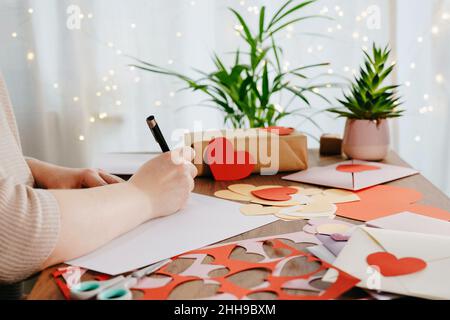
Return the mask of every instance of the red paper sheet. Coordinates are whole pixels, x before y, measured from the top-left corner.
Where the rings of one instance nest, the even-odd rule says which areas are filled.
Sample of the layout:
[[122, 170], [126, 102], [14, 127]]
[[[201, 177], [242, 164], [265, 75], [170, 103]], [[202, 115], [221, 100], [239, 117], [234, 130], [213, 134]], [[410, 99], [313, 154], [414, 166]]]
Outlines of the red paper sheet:
[[361, 221], [368, 221], [404, 211], [408, 211], [443, 220], [450, 221], [450, 212], [431, 206], [415, 204], [422, 199], [422, 194], [415, 190], [385, 185], [374, 186], [355, 193], [360, 197], [360, 201], [356, 202], [337, 204], [338, 209], [336, 214], [343, 217]]

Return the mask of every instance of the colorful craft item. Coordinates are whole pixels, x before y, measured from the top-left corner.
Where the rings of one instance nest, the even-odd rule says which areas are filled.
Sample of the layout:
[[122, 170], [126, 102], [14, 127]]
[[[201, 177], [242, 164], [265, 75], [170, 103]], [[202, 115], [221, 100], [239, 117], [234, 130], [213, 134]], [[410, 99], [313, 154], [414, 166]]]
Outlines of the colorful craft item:
[[287, 221], [291, 221], [305, 219], [312, 219], [321, 217], [334, 218], [338, 207], [334, 204], [359, 201], [358, 197], [355, 193], [344, 190], [332, 189], [306, 188], [295, 186], [288, 186], [270, 185], [256, 186], [248, 184], [234, 184], [228, 186], [228, 189], [216, 191], [214, 195], [220, 198], [233, 201], [248, 202], [241, 207], [241, 213], [248, 216], [274, 215], [280, 219]]
[[399, 259], [394, 255], [390, 253], [386, 252], [377, 252], [371, 254], [367, 256], [367, 262], [369, 266], [376, 266], [381, 274], [386, 277], [390, 277], [406, 275], [418, 272], [426, 268], [427, 263], [421, 259], [411, 257], [407, 257]]
[[407, 211], [438, 219], [446, 220], [450, 220], [450, 212], [435, 207], [418, 204], [416, 203], [422, 199], [422, 194], [415, 190], [386, 185], [381, 185], [356, 192], [356, 195], [359, 197], [360, 201], [349, 203], [341, 203], [337, 204], [338, 209], [336, 215], [355, 220], [364, 221], [368, 221], [391, 215], [397, 213]]
[[[188, 268], [178, 274], [171, 271], [171, 265], [164, 266], [156, 272], [156, 277], [142, 278], [132, 289], [140, 292], [141, 300], [165, 300], [170, 298], [179, 287], [193, 281], [200, 281], [205, 285], [214, 285], [218, 288], [215, 293], [210, 296], [203, 298], [208, 300], [219, 299], [252, 299], [259, 294], [270, 294], [281, 300], [317, 300], [336, 299], [355, 286], [360, 280], [309, 254], [299, 250], [295, 246], [282, 241], [287, 240], [296, 244], [320, 245], [320, 241], [315, 236], [302, 232], [293, 233], [238, 241], [222, 245], [216, 245], [186, 253], [173, 258], [173, 263], [180, 259], [190, 259], [194, 261]], [[261, 283], [250, 286], [241, 286], [238, 282], [232, 281], [234, 276], [253, 270], [261, 270], [265, 273]], [[333, 269], [337, 274], [337, 280], [325, 288], [314, 287], [314, 281], [319, 280], [322, 273]], [[292, 265], [300, 260], [311, 266], [306, 273], [295, 272], [296, 275], [292, 275]], [[247, 254], [261, 256], [258, 261], [251, 261], [243, 256], [232, 257], [232, 253], [239, 248], [243, 248]], [[281, 252], [284, 254], [274, 256], [267, 253], [265, 246], [269, 246], [276, 252]], [[58, 285], [63, 292], [68, 289], [62, 280]], [[227, 270], [227, 272], [214, 276], [213, 272], [218, 270]], [[204, 262], [205, 257], [210, 257], [214, 260], [208, 264]], [[286, 290], [300, 290], [300, 293], [293, 293]]]
[[343, 165], [338, 165], [336, 168], [337, 171], [352, 173], [364, 172], [365, 171], [379, 170], [382, 169], [378, 166], [361, 164], [341, 164]]
[[261, 129], [275, 134], [276, 134], [280, 136], [287, 136], [293, 133], [295, 130], [294, 128], [277, 126], [268, 126], [270, 127], [263, 128]]
[[290, 195], [298, 193], [298, 189], [286, 187], [277, 187], [275, 188], [270, 188], [251, 191], [252, 194], [257, 197], [265, 200], [278, 201], [286, 201], [291, 200], [291, 196]]
[[232, 143], [226, 138], [221, 137], [212, 140], [208, 145], [206, 149], [206, 159], [214, 179], [218, 181], [230, 181], [243, 179], [251, 175], [255, 167], [255, 160], [249, 152], [245, 151], [236, 151], [234, 148]]
[[354, 191], [360, 190], [398, 179], [413, 175], [419, 172], [410, 168], [391, 165], [381, 163], [369, 162], [357, 160], [351, 160], [323, 167], [315, 167], [283, 177], [281, 179], [304, 183], [326, 186]]
[[[450, 268], [450, 237], [446, 236], [366, 227], [357, 227], [344, 247], [338, 254], [332, 265], [362, 280], [357, 286], [367, 289], [428, 299], [450, 299], [450, 278], [447, 273]], [[322, 280], [326, 282], [332, 282], [337, 279], [333, 271], [327, 271]]]

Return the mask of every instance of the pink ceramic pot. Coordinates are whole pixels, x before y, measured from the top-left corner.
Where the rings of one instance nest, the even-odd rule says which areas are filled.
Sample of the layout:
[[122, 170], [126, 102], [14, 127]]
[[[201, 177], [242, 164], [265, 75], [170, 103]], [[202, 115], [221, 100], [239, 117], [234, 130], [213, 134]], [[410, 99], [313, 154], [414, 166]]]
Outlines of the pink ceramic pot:
[[372, 161], [376, 161], [384, 159], [388, 154], [390, 140], [388, 120], [381, 120], [377, 123], [376, 121], [347, 119], [344, 135], [343, 144], [343, 152], [349, 157], [353, 159]]

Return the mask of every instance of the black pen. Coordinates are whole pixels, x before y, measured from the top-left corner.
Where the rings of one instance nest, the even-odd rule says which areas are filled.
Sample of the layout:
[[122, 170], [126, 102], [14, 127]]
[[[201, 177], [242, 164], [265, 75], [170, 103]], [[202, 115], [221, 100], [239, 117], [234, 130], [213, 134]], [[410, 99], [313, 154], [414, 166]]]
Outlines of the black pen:
[[153, 115], [150, 115], [146, 120], [147, 123], [149, 128], [153, 135], [156, 141], [159, 145], [163, 153], [171, 151], [170, 150], [170, 149], [166, 142], [166, 141]]

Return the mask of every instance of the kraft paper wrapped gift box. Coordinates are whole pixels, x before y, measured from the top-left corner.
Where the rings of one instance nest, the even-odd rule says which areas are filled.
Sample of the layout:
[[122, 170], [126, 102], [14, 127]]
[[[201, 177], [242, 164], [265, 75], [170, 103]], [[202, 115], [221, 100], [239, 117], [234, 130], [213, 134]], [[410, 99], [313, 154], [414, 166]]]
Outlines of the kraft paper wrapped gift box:
[[[211, 176], [210, 170], [204, 159], [206, 149], [210, 141], [215, 138], [224, 137], [228, 139], [233, 145], [236, 151], [248, 151], [252, 156], [256, 163], [253, 173], [260, 173], [266, 175], [275, 174], [278, 172], [285, 172], [298, 171], [307, 169], [308, 165], [307, 137], [303, 134], [296, 131], [286, 136], [282, 136], [259, 129], [238, 129], [234, 130], [208, 131], [187, 133], [184, 138], [186, 146], [191, 146], [196, 152], [194, 163], [197, 167], [199, 176]], [[274, 148], [274, 154], [271, 153]]]

